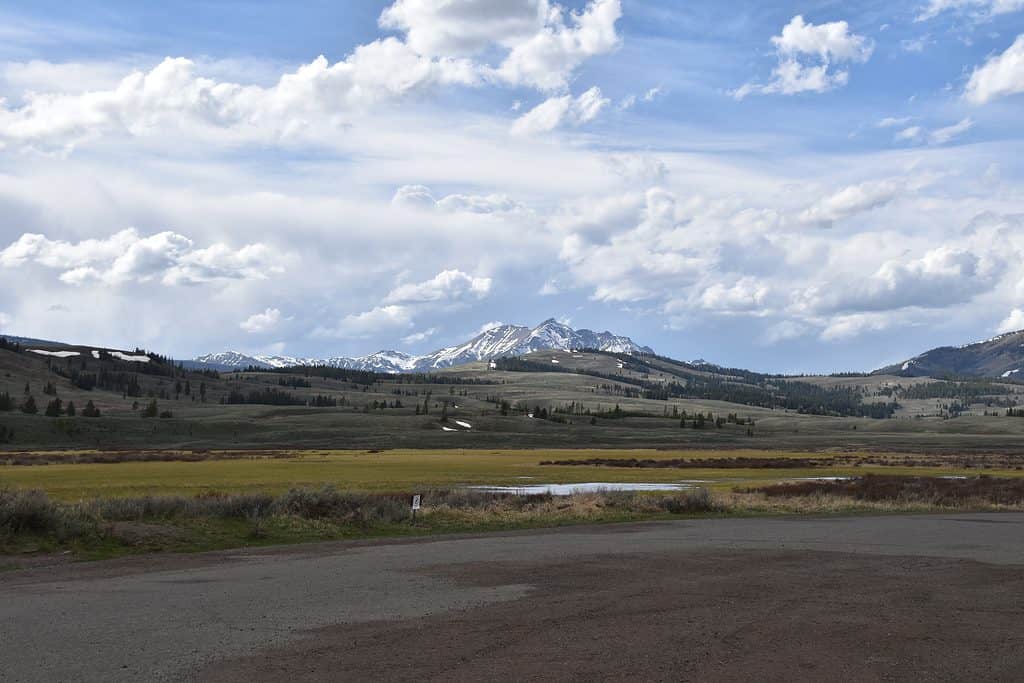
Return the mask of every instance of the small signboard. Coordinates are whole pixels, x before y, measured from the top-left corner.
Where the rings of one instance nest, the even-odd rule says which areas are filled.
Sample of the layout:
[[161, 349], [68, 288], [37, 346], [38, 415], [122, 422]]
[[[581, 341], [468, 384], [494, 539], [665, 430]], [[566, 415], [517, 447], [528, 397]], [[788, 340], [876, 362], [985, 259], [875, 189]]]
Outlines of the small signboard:
[[413, 523], [415, 523], [417, 511], [421, 509], [422, 495], [420, 494], [413, 494], [411, 502], [411, 519]]

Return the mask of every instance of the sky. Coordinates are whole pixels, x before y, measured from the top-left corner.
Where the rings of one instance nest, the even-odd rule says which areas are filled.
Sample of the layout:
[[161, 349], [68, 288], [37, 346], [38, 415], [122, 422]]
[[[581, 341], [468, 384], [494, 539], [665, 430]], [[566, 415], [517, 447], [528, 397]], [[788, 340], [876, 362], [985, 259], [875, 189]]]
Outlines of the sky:
[[665, 355], [782, 373], [871, 370], [939, 345], [966, 343], [1024, 327], [1024, 0], [959, 0], [766, 2], [751, 0], [316, 0], [302, 4], [245, 0], [0, 2], [0, 332], [121, 348], [143, 347], [180, 358], [224, 350], [312, 357], [351, 356], [387, 349], [424, 354], [499, 323], [532, 325], [553, 317], [579, 327], [627, 335]]

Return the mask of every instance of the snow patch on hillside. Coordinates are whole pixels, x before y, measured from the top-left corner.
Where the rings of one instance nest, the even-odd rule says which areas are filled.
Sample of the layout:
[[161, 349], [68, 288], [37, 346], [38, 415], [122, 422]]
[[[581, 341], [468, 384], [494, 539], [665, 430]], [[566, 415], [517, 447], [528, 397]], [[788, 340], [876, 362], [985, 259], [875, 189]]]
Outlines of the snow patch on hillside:
[[81, 352], [75, 351], [51, 351], [36, 349], [29, 349], [28, 352], [40, 355], [59, 358], [66, 358], [79, 356]]

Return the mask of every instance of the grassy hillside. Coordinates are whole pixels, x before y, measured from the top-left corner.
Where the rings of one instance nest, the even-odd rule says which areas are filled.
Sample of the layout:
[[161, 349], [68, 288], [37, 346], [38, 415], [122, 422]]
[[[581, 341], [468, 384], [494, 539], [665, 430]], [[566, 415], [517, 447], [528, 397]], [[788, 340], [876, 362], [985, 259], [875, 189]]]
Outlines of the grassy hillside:
[[[545, 352], [499, 363], [496, 370], [481, 362], [426, 375], [395, 376], [317, 368], [216, 374], [185, 370], [156, 355], [147, 362], [131, 362], [91, 347], [59, 347], [81, 353], [71, 358], [42, 357], [23, 348], [0, 348], [0, 393], [9, 395], [9, 410], [0, 410], [0, 449], [10, 451], [49, 449], [232, 449], [537, 448], [566, 447], [658, 448], [851, 449], [951, 452], [1015, 451], [1024, 448], [1024, 419], [1005, 415], [1020, 400], [1021, 385], [997, 381], [956, 382], [881, 376], [777, 377], [741, 370], [689, 364], [652, 356], [637, 358], [597, 352]], [[76, 415], [46, 416], [46, 406], [55, 399], [75, 405]], [[27, 415], [19, 409], [29, 395], [34, 398], [39, 412]], [[83, 409], [91, 400], [101, 417], [83, 417]], [[143, 417], [153, 400], [159, 417]]]

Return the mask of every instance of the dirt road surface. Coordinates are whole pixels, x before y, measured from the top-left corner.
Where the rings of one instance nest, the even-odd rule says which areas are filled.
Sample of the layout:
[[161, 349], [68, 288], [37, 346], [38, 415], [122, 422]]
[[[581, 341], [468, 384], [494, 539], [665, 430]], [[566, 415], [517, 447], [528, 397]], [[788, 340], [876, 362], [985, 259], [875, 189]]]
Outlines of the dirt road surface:
[[0, 574], [0, 681], [326, 681], [698, 680], [1020, 680], [1024, 654], [1024, 514], [955, 514], [951, 515], [699, 520], [370, 543], [342, 543], [81, 564]]

